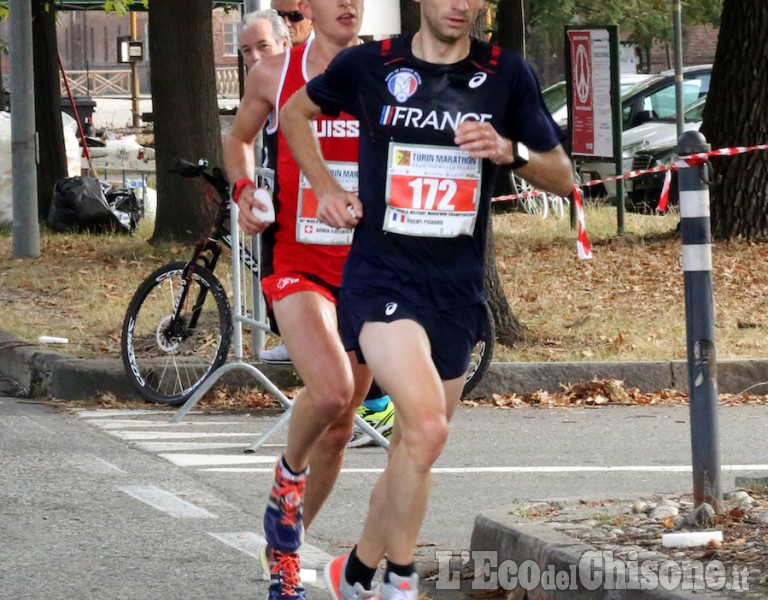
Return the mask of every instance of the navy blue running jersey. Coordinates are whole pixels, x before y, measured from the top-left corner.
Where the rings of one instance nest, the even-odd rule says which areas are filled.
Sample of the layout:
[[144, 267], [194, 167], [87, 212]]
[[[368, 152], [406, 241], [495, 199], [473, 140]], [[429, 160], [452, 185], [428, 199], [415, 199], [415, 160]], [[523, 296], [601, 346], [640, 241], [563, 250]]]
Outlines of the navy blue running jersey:
[[360, 119], [359, 196], [363, 204], [363, 217], [355, 230], [352, 247], [344, 267], [342, 288], [351, 291], [396, 290], [414, 305], [443, 309], [469, 305], [483, 300], [484, 243], [496, 166], [488, 160], [471, 159], [453, 143], [455, 127], [465, 120], [488, 121], [503, 137], [522, 142], [535, 151], [549, 151], [560, 143], [560, 131], [541, 100], [539, 83], [528, 64], [517, 54], [473, 39], [468, 57], [453, 65], [433, 65], [412, 56], [411, 36], [344, 49], [331, 63], [326, 72], [307, 83], [308, 97], [331, 117], [343, 111]]

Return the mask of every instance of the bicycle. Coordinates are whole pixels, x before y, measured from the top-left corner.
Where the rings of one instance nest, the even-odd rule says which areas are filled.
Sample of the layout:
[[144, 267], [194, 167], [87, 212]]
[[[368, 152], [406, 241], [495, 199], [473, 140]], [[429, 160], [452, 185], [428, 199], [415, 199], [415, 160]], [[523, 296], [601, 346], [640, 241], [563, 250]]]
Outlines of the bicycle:
[[[218, 197], [212, 231], [207, 237], [197, 241], [190, 261], [171, 262], [156, 269], [139, 286], [128, 305], [122, 328], [121, 351], [123, 366], [132, 386], [142, 397], [151, 402], [178, 406], [184, 404], [213, 372], [226, 363], [233, 336], [233, 318], [227, 293], [215, 273], [223, 245], [232, 250], [232, 234], [228, 225], [231, 203], [229, 182], [220, 167], [208, 168], [208, 162], [201, 158], [196, 165], [178, 158], [172, 170], [184, 177], [199, 178], [215, 190]], [[490, 336], [478, 343], [473, 351], [464, 394], [474, 388], [488, 369], [492, 358], [495, 333], [491, 317]], [[244, 246], [240, 245], [241, 262], [257, 281], [259, 276], [259, 259]]]
[[[151, 402], [175, 405], [182, 405], [211, 373], [225, 362], [231, 342], [233, 323], [228, 296], [214, 272], [224, 245], [231, 248], [231, 235], [226, 225], [229, 215], [229, 183], [220, 168], [207, 169], [207, 161], [201, 159], [197, 165], [178, 159], [171, 170], [185, 177], [201, 177], [216, 191], [218, 198], [214, 224], [210, 236], [196, 242], [192, 257], [188, 262], [176, 261], [159, 267], [142, 282], [129, 303], [122, 327], [121, 352], [124, 368], [132, 385], [141, 396]], [[248, 250], [243, 248], [244, 262], [258, 269], [258, 265]]]
[[496, 332], [493, 316], [487, 304], [488, 326], [489, 329], [485, 338], [476, 344], [471, 353], [467, 376], [461, 396], [466, 396], [477, 386], [484, 376], [490, 366], [495, 346]]
[[528, 182], [511, 172], [510, 177], [514, 195], [522, 195], [521, 202], [522, 206], [526, 213], [534, 215], [539, 215], [542, 219], [546, 219], [550, 213], [560, 220], [565, 216], [565, 208], [571, 203], [568, 199], [554, 194], [537, 190]]

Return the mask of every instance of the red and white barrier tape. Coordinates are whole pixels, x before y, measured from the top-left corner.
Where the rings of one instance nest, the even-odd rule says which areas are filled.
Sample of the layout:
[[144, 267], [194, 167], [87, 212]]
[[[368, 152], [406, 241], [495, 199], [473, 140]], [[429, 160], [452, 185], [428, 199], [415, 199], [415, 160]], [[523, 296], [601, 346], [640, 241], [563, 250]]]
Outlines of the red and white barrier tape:
[[[661, 212], [666, 211], [671, 181], [671, 171], [680, 169], [680, 166], [676, 163], [643, 170], [634, 170], [624, 174], [582, 183], [580, 186], [574, 186], [573, 192], [577, 216], [577, 249], [579, 257], [583, 259], [592, 259], [591, 247], [586, 230], [580, 187], [592, 186], [606, 182], [632, 178], [644, 174], [659, 172], [665, 172], [665, 177], [657, 210]], [[768, 150], [768, 144], [719, 149], [703, 153], [698, 153], [679, 158], [691, 167], [700, 166], [710, 158], [720, 156], [732, 156], [758, 150]], [[538, 189], [519, 194], [500, 196], [491, 198], [491, 202], [515, 200], [542, 194]]]
[[581, 192], [578, 186], [574, 186], [573, 195], [577, 218], [577, 252], [580, 259], [592, 259], [592, 254], [591, 245], [587, 233], [582, 201]]

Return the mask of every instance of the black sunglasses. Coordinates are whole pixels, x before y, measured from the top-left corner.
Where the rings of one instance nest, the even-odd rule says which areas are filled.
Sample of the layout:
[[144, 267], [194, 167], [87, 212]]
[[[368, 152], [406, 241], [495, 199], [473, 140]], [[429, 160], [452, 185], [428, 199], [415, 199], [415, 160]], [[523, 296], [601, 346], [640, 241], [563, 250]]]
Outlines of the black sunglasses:
[[301, 22], [305, 18], [301, 11], [276, 11], [279, 17], [283, 18], [283, 19], [287, 18], [290, 22], [295, 23]]

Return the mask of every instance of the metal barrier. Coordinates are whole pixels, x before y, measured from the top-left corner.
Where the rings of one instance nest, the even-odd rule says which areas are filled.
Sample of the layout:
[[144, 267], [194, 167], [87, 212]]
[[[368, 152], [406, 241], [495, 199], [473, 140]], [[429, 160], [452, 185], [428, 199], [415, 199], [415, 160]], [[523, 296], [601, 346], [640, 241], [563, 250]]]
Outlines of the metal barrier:
[[[67, 70], [67, 80], [74, 96], [131, 96], [131, 69], [104, 69], [92, 70]], [[230, 96], [237, 97], [239, 93], [239, 77], [237, 67], [216, 67], [216, 84], [218, 96]], [[66, 87], [61, 80], [61, 88], [62, 94], [66, 94]]]
[[[251, 243], [238, 227], [238, 206], [233, 201], [230, 206], [231, 255], [232, 265], [233, 300], [232, 310], [233, 318], [233, 339], [234, 361], [226, 363], [211, 374], [179, 409], [170, 420], [171, 424], [179, 422], [217, 381], [228, 372], [236, 370], [245, 371], [251, 375], [268, 391], [275, 397], [286, 410], [271, 427], [259, 435], [245, 451], [247, 453], [255, 452], [272, 434], [289, 421], [293, 401], [285, 396], [259, 369], [245, 361], [243, 354], [243, 329], [244, 325], [263, 334], [270, 329], [261, 298], [259, 264], [248, 260], [242, 249], [245, 245]], [[357, 414], [354, 422], [379, 445], [387, 449], [389, 441]], [[274, 172], [270, 169], [257, 168], [258, 178], [273, 180]], [[256, 236], [255, 244], [258, 257], [259, 236]]]

